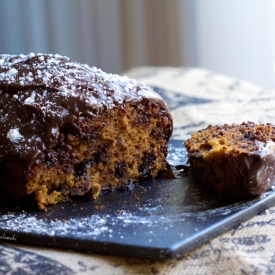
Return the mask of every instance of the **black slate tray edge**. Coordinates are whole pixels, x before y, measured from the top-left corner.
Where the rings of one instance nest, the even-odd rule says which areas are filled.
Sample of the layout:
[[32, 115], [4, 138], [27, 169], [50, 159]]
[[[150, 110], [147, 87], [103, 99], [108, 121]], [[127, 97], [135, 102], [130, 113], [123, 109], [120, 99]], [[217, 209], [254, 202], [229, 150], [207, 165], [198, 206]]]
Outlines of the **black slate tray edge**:
[[[262, 213], [269, 208], [275, 205], [275, 192], [271, 191], [269, 195], [264, 198], [259, 199], [247, 208], [245, 208], [232, 215], [232, 214], [228, 217], [219, 222], [217, 222], [211, 226], [207, 227], [206, 229], [195, 234], [192, 238], [188, 239], [181, 243], [180, 242], [175, 245], [171, 247], [169, 257], [174, 258], [179, 257], [185, 253], [190, 251], [209, 241], [213, 238], [219, 236], [219, 235], [228, 231], [253, 217]], [[197, 241], [194, 243], [194, 239]]]

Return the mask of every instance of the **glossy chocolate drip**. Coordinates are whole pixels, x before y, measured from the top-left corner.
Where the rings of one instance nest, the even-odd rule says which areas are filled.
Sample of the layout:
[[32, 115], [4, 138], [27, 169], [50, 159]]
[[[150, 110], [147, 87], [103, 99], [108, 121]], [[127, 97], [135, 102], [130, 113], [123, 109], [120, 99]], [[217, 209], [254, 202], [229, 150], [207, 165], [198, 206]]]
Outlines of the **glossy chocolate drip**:
[[[78, 128], [82, 118], [97, 116], [102, 112], [106, 112], [119, 104], [130, 103], [136, 105], [143, 103], [150, 104], [158, 103], [161, 107], [161, 112], [166, 112], [168, 117], [171, 115], [159, 95], [148, 87], [126, 77], [122, 77], [117, 75], [107, 74], [96, 68], [74, 62], [68, 58], [57, 55], [30, 54], [17, 56], [5, 55], [0, 55], [0, 126], [1, 130], [0, 139], [0, 157], [4, 158], [9, 157], [20, 161], [23, 171], [20, 177], [22, 181], [27, 181], [33, 167], [43, 165], [45, 160], [45, 148], [54, 147], [64, 132], [73, 131], [73, 127]], [[172, 132], [172, 126], [168, 131], [170, 136]]]
[[261, 157], [259, 155], [258, 161], [255, 162], [250, 165], [249, 166], [249, 172], [247, 176], [245, 177], [244, 182], [244, 188], [250, 196], [251, 195], [257, 195], [262, 193], [272, 186], [275, 182], [275, 154], [268, 154], [268, 155]]
[[182, 176], [187, 176], [188, 173], [190, 169], [190, 167], [186, 165], [177, 165], [175, 166], [168, 163], [166, 163], [166, 169], [159, 172], [158, 174], [158, 178], [169, 179], [176, 179], [181, 177]]
[[261, 194], [271, 187], [275, 182], [275, 153], [266, 155], [259, 151], [255, 151], [250, 153], [242, 153], [235, 159], [230, 159], [226, 165], [227, 168], [226, 179], [228, 183], [227, 188], [225, 195], [229, 197], [238, 195], [238, 197], [255, 196]]

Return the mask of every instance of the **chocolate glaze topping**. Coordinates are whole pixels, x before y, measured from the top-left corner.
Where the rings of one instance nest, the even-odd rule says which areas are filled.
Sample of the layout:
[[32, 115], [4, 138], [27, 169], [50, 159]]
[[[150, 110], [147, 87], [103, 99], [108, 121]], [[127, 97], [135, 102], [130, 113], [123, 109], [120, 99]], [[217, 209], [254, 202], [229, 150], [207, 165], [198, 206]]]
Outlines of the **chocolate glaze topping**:
[[60, 55], [44, 54], [31, 54], [27, 55], [0, 55], [0, 163], [2, 175], [10, 166], [17, 167], [21, 179], [24, 173], [35, 164], [44, 163], [44, 155], [43, 150], [50, 144], [57, 139], [61, 128], [65, 128], [79, 121], [79, 117], [94, 116], [115, 106], [127, 102], [138, 105], [143, 100], [149, 101], [150, 104], [156, 102], [160, 104], [165, 112], [170, 113], [159, 95], [150, 88], [126, 77], [105, 73], [99, 69], [78, 63]]

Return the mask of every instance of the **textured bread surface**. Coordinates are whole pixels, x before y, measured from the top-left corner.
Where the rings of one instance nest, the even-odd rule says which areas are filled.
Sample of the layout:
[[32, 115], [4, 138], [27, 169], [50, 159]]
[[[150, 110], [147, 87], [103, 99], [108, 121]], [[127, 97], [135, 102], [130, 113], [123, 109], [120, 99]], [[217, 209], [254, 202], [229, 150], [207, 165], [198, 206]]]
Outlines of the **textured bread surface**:
[[188, 157], [192, 170], [198, 179], [208, 186], [213, 186], [217, 194], [222, 196], [237, 197], [256, 195], [260, 195], [274, 184], [275, 180], [275, 126], [271, 124], [256, 124], [252, 122], [247, 123], [227, 125], [229, 124], [215, 126], [211, 125], [207, 128], [193, 134], [185, 143], [188, 153]]
[[137, 181], [141, 178], [150, 177], [154, 178], [160, 170], [165, 169], [168, 141], [172, 133], [172, 117], [161, 97], [150, 88], [131, 79], [117, 75], [107, 74], [96, 68], [81, 64], [60, 55], [31, 54], [16, 56], [4, 55], [0, 56], [0, 126], [2, 131], [0, 135], [0, 186], [4, 187], [13, 197], [18, 198], [26, 195], [33, 197], [37, 202], [40, 209], [44, 209], [46, 205], [69, 201], [75, 196], [85, 196], [94, 200], [103, 188], [113, 189], [117, 187]]

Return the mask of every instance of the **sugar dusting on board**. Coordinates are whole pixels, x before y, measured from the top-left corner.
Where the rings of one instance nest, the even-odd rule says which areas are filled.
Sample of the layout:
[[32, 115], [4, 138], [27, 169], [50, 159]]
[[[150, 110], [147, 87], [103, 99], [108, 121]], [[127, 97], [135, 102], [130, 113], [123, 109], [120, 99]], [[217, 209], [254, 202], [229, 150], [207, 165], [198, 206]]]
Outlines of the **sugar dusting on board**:
[[39, 234], [52, 236], [56, 235], [60, 236], [71, 235], [77, 236], [78, 235], [95, 237], [101, 235], [106, 235], [111, 238], [114, 233], [118, 233], [118, 225], [125, 228], [129, 225], [138, 224], [145, 226], [149, 228], [155, 224], [161, 221], [166, 223], [170, 220], [165, 217], [158, 217], [157, 219], [133, 215], [125, 212], [119, 215], [101, 214], [92, 214], [87, 217], [63, 219], [60, 220], [56, 219], [51, 220], [38, 218], [38, 215], [28, 214], [23, 212], [18, 214], [12, 214], [10, 213], [0, 216], [0, 228], [3, 230], [9, 230], [15, 232], [19, 232]]
[[108, 216], [92, 215], [86, 218], [63, 220], [52, 220], [40, 219], [35, 216], [37, 215], [30, 215], [25, 213], [21, 213], [17, 215], [13, 214], [6, 214], [1, 216], [0, 221], [0, 227], [3, 229], [8, 229], [13, 231], [31, 233], [50, 235], [52, 236], [56, 234], [60, 235], [77, 234], [83, 234], [83, 229], [85, 229], [86, 234], [97, 236], [98, 235], [107, 232], [111, 232], [109, 228], [106, 226], [107, 222]]
[[181, 165], [186, 164], [187, 158], [187, 151], [185, 147], [183, 146], [183, 142], [180, 142], [180, 145], [182, 146], [176, 146], [171, 143], [168, 144], [168, 151], [167, 162], [172, 165]]

